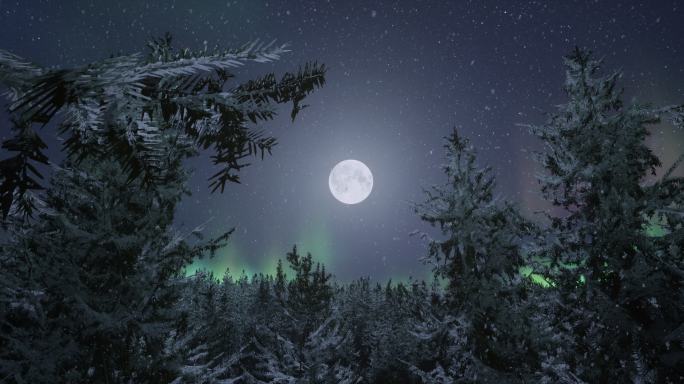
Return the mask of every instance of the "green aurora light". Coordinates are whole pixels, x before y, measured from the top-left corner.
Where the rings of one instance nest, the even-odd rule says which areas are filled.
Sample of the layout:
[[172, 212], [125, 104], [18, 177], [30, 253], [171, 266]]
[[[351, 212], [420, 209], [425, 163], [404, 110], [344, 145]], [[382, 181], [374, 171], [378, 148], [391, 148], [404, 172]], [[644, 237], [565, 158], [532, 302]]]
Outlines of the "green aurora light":
[[[292, 276], [292, 272], [285, 261], [285, 254], [290, 251], [291, 247], [281, 248], [273, 245], [265, 257], [257, 264], [249, 263], [250, 258], [241, 252], [235, 241], [231, 241], [227, 246], [217, 252], [215, 256], [196, 259], [191, 265], [186, 268], [185, 275], [190, 276], [201, 270], [210, 272], [217, 278], [221, 278], [227, 273], [235, 279], [243, 275], [250, 277], [260, 274], [275, 276], [278, 260], [282, 260], [287, 275]], [[331, 235], [323, 221], [318, 220], [300, 231], [299, 241], [296, 243], [299, 253], [304, 255], [310, 253], [315, 261], [325, 266], [328, 271], [334, 273], [336, 262], [330, 241]], [[666, 218], [650, 217], [644, 227], [644, 233], [650, 237], [661, 237], [668, 234]], [[518, 269], [518, 273], [525, 278], [542, 287], [546, 288], [554, 286], [553, 281], [542, 274], [535, 272], [531, 266], [523, 266]], [[405, 274], [389, 276], [384, 281], [390, 281], [395, 284], [401, 283], [408, 285], [415, 281], [423, 280], [430, 283], [434, 278], [431, 270], [426, 268], [423, 276], [412, 276]], [[438, 279], [438, 284], [444, 289], [447, 285], [447, 281], [443, 279]], [[549, 265], [551, 261], [537, 260], [543, 265]], [[563, 268], [574, 269], [576, 265], [564, 265]], [[585, 283], [585, 278], [581, 275], [579, 283]]]

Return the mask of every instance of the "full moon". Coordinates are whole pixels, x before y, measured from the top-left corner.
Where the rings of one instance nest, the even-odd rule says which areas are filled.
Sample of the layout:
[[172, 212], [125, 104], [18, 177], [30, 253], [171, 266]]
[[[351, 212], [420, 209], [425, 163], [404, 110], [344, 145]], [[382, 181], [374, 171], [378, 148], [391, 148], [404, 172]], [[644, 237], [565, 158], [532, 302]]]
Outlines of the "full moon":
[[339, 201], [346, 204], [356, 204], [361, 202], [367, 198], [370, 194], [373, 186], [373, 177], [369, 168], [363, 163], [357, 160], [349, 159], [340, 162], [334, 166], [329, 175], [329, 187], [332, 194]]

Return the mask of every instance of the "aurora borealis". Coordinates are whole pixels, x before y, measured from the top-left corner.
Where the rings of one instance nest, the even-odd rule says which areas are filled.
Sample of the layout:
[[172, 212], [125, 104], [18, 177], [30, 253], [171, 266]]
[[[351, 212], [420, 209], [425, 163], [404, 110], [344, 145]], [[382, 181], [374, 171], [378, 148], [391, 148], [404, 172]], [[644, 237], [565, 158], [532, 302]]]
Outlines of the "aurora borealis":
[[[103, 1], [0, 1], [0, 33], [3, 48], [46, 65], [73, 66], [123, 52], [145, 51], [145, 40], [169, 31], [180, 46], [233, 46], [255, 40], [289, 42], [292, 52], [275, 65], [264, 65], [262, 70], [280, 73], [308, 60], [319, 60], [329, 67], [326, 87], [306, 100], [309, 105], [292, 124], [286, 110], [266, 128], [280, 141], [272, 156], [262, 161], [257, 158], [241, 173], [242, 185], [232, 185], [222, 194], [210, 194], [206, 179], [214, 172], [206, 158], [194, 159], [193, 191], [181, 204], [176, 220], [179, 232], [188, 232], [202, 223], [210, 235], [236, 227], [231, 244], [211, 260], [198, 261], [189, 271], [205, 266], [220, 275], [228, 268], [235, 274], [272, 273], [279, 259], [295, 244], [343, 281], [366, 275], [377, 280], [429, 277], [429, 270], [418, 261], [424, 254], [424, 242], [409, 233], [417, 229], [429, 231], [414, 214], [410, 203], [423, 199], [421, 188], [444, 181], [439, 168], [443, 160], [442, 139], [454, 125], [478, 147], [480, 162], [494, 167], [500, 194], [518, 202], [527, 214], [550, 208], [542, 203], [534, 176], [536, 167], [531, 154], [539, 145], [522, 124], [540, 124], [562, 99], [562, 56], [576, 45], [588, 47], [604, 58], [607, 69], [623, 69], [626, 99], [665, 105], [679, 102], [684, 92], [684, 25], [681, 21], [684, 5], [677, 1], [639, 2], [566, 2], [550, 7], [545, 2], [517, 1], [502, 5], [494, 2], [358, 1], [160, 1], [153, 3], [123, 0], [116, 5]], [[329, 169], [345, 158], [356, 158], [371, 167], [375, 181], [372, 196], [357, 206], [345, 206], [334, 199], [327, 188]], [[649, 142], [667, 167], [684, 149], [684, 133], [663, 125], [653, 131]], [[58, 153], [59, 137], [46, 137], [54, 153]]]

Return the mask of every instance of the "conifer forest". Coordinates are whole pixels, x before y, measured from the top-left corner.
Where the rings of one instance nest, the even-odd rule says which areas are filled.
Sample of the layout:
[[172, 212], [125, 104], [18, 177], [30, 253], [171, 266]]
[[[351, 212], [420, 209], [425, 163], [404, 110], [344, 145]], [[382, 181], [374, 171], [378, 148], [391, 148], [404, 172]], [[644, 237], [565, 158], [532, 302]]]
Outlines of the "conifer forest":
[[167, 1], [82, 2], [71, 1], [0, 2], [0, 137], [0, 383], [229, 384], [684, 383], [684, 84], [683, 5], [676, 2], [439, 2], [206, 1], [195, 4]]

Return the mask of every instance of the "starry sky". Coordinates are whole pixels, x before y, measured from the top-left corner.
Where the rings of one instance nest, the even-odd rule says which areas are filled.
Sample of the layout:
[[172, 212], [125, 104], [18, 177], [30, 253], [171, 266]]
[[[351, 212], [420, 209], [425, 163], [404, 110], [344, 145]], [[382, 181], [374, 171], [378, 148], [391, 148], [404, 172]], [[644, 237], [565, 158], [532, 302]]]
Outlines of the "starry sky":
[[[445, 181], [439, 167], [443, 162], [442, 139], [455, 126], [477, 146], [480, 163], [493, 166], [501, 196], [516, 201], [527, 215], [550, 208], [539, 197], [532, 154], [540, 145], [521, 124], [538, 124], [564, 100], [562, 57], [575, 46], [588, 47], [605, 60], [606, 68], [624, 70], [625, 99], [658, 104], [684, 103], [684, 1], [371, 1], [349, 0], [282, 1], [238, 0], [166, 1], [0, 0], [0, 47], [45, 66], [74, 67], [115, 54], [145, 51], [145, 41], [169, 31], [179, 46], [234, 46], [257, 39], [287, 43], [292, 51], [277, 62], [236, 71], [239, 79], [268, 72], [283, 73], [313, 59], [328, 65], [327, 85], [306, 100], [307, 107], [292, 124], [287, 110], [264, 128], [280, 141], [272, 156], [243, 170], [240, 185], [231, 185], [224, 194], [210, 194], [207, 179], [214, 171], [205, 155], [188, 162], [195, 172], [190, 182], [192, 193], [179, 207], [175, 227], [186, 232], [203, 223], [209, 235], [237, 227], [231, 242], [215, 259], [194, 264], [191, 268], [205, 267], [221, 274], [227, 267], [234, 273], [274, 272], [276, 263], [294, 244], [324, 263], [340, 282], [367, 275], [375, 280], [427, 279], [431, 271], [418, 260], [425, 254], [425, 243], [409, 234], [415, 230], [430, 231], [415, 215], [410, 204], [422, 200], [422, 188]], [[328, 173], [337, 162], [350, 158], [362, 161], [373, 171], [374, 187], [369, 198], [358, 205], [344, 205], [335, 200], [328, 189]], [[684, 149], [684, 133], [666, 125], [655, 126], [649, 143], [667, 167]], [[56, 152], [59, 146], [53, 132], [44, 131], [45, 138]]]

